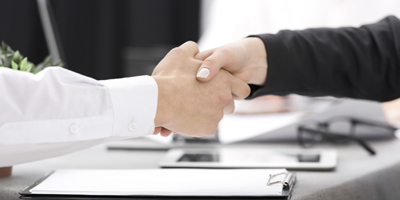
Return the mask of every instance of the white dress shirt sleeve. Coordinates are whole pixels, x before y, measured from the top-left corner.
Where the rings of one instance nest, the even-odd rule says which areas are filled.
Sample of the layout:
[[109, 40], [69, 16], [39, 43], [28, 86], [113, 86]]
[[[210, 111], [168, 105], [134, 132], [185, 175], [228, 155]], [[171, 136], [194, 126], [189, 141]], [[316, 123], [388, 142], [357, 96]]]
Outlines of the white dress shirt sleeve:
[[158, 92], [157, 84], [151, 76], [145, 76], [99, 81], [90, 78], [59, 67], [50, 67], [35, 75], [6, 68], [0, 68], [0, 167], [57, 156], [93, 146], [102, 142], [143, 136], [151, 134], [154, 129], [154, 118], [156, 113]]

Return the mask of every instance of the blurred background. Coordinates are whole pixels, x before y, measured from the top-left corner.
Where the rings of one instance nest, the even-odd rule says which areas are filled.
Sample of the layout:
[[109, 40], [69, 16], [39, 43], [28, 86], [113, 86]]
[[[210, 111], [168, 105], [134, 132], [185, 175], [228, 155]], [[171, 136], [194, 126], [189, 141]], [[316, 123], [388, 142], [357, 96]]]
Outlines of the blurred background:
[[[201, 50], [203, 50], [241, 39], [251, 34], [262, 33], [274, 33], [282, 29], [301, 29], [315, 27], [325, 27], [358, 26], [362, 24], [375, 22], [388, 15], [400, 15], [400, 1], [392, 0], [383, 0], [379, 1], [369, 0], [282, 0], [278, 1], [268, 0], [185, 0], [50, 0], [54, 13], [69, 69], [96, 79], [105, 79], [144, 74], [150, 74], [155, 66], [171, 48], [190, 40], [198, 42]], [[40, 63], [48, 53], [36, 1], [18, 0], [0, 0], [0, 41], [6, 41], [14, 50], [19, 50], [34, 63]]]
[[[143, 74], [150, 74], [157, 63], [171, 48], [179, 45], [188, 40], [198, 41], [199, 33], [200, 0], [194, 0], [189, 1], [181, 0], [50, 0], [53, 9], [65, 55], [68, 68], [76, 72], [98, 79], [106, 79]], [[14, 50], [18, 50], [31, 61], [36, 64], [40, 62], [49, 54], [46, 43], [40, 19], [36, 1], [32, 0], [0, 0], [0, 40], [9, 44]], [[150, 69], [145, 65], [151, 65]]]

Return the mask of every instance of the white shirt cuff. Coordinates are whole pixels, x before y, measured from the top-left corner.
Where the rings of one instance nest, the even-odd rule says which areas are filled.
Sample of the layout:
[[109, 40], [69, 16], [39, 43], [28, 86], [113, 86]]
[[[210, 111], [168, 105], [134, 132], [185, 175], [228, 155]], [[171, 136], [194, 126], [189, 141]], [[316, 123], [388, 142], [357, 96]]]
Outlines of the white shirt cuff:
[[140, 76], [136, 77], [118, 79], [114, 79], [99, 81], [108, 89], [114, 110], [113, 135], [113, 139], [124, 137], [137, 137], [152, 134], [154, 130], [154, 120], [157, 108], [158, 89], [157, 84], [151, 76]]

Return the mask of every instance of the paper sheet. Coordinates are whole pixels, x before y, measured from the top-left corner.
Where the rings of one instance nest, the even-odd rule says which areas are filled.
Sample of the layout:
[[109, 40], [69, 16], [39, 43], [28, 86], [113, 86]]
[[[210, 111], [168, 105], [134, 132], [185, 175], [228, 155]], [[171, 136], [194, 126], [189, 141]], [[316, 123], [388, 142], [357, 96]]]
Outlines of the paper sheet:
[[[245, 169], [225, 170], [203, 169], [133, 169], [131, 170], [58, 170], [38, 185], [29, 191], [34, 194], [64, 194], [87, 195], [168, 195], [181, 196], [185, 195], [202, 196], [206, 195], [213, 196], [233, 196], [231, 195], [248, 196], [279, 195], [282, 193], [282, 185], [278, 184], [269, 186], [266, 185], [270, 174], [274, 174], [287, 171], [284, 169]], [[285, 176], [279, 176], [272, 181], [279, 180], [283, 180]]]
[[219, 124], [218, 131], [219, 129], [218, 136], [221, 143], [230, 143], [240, 141], [249, 138], [264, 134], [268, 132], [273, 131], [299, 121], [305, 114], [302, 112], [291, 112], [289, 113], [268, 114], [248, 115], [242, 115], [238, 114], [226, 115], [224, 117]]

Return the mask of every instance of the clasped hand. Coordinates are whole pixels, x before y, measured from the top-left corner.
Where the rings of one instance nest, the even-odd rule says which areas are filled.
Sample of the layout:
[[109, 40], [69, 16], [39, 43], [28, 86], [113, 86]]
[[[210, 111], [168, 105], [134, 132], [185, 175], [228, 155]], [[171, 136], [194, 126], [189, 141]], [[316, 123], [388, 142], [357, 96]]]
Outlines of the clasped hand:
[[[182, 134], [195, 137], [207, 136], [213, 134], [216, 130], [219, 122], [223, 117], [224, 114], [232, 113], [234, 109], [234, 99], [243, 99], [250, 94], [250, 89], [247, 83], [261, 84], [265, 81], [266, 71], [266, 55], [258, 53], [256, 54], [246, 49], [246, 44], [250, 41], [247, 39], [242, 41], [199, 53], [198, 45], [193, 42], [187, 42], [180, 46], [171, 50], [157, 66], [154, 70], [152, 76], [158, 85], [158, 101], [156, 117], [154, 121], [155, 125], [154, 135], [159, 133], [163, 136], [168, 136], [173, 132], [178, 134]], [[251, 38], [251, 41], [256, 40], [260, 40], [257, 38]], [[259, 67], [264, 64], [265, 62], [265, 66]], [[255, 47], [253, 43], [251, 47]]]

